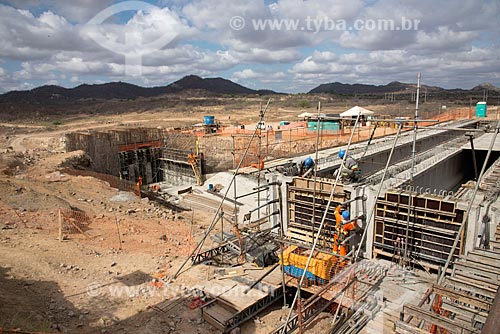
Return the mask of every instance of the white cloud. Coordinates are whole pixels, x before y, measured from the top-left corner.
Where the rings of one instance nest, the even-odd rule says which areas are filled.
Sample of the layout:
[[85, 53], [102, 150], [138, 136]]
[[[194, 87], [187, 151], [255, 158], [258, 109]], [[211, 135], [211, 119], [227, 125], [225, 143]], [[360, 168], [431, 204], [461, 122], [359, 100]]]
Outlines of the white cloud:
[[244, 69], [244, 70], [233, 73], [233, 78], [236, 80], [242, 80], [259, 78], [261, 75], [253, 70], [251, 69]]
[[46, 8], [65, 17], [74, 22], [85, 22], [97, 14], [98, 12], [112, 4], [115, 0], [73, 0], [69, 1], [65, 0], [6, 0], [6, 2], [17, 8], [26, 9], [30, 9], [40, 7]]
[[[311, 88], [321, 83], [335, 81], [380, 84], [384, 84], [395, 80], [413, 82], [417, 72], [421, 71], [427, 83], [444, 85], [454, 87], [470, 87], [478, 83], [476, 77], [481, 76], [481, 81], [493, 81], [498, 80], [498, 73], [500, 73], [500, 55], [492, 48], [478, 48], [474, 47], [468, 50], [438, 53], [424, 57], [409, 51], [397, 50], [373, 51], [366, 53], [354, 53], [341, 55], [333, 59], [328, 59], [321, 57], [321, 53], [316, 52], [310, 57], [294, 65], [290, 72], [294, 74], [296, 81], [307, 85]], [[471, 83], [464, 86], [464, 82]]]
[[437, 30], [427, 33], [423, 31], [419, 31], [417, 34], [416, 41], [418, 46], [416, 47], [420, 48], [436, 51], [455, 49], [460, 49], [466, 46], [468, 42], [470, 42], [476, 38], [480, 35], [476, 32], [468, 31], [453, 31], [448, 27], [442, 26], [437, 28]]
[[[290, 74], [282, 71], [273, 71], [270, 69], [259, 71], [247, 68], [240, 71], [234, 72], [230, 79], [243, 85], [254, 88], [258, 89], [269, 88], [269, 85], [276, 85], [278, 91], [282, 88], [284, 82], [289, 82], [291, 78]], [[285, 88], [288, 89], [289, 87]]]
[[[492, 81], [498, 85], [500, 73], [498, 46], [500, 2], [487, 0], [464, 0], [460, 4], [450, 1], [422, 0], [380, 0], [376, 1], [352, 0], [277, 0], [269, 5], [263, 0], [250, 2], [246, 0], [158, 0], [154, 5], [170, 7], [150, 12], [138, 12], [125, 23], [111, 19], [99, 26], [86, 26], [86, 22], [101, 10], [114, 2], [110, 0], [6, 0], [14, 6], [0, 5], [0, 58], [16, 65], [0, 67], [0, 84], [4, 87], [15, 87], [54, 80], [67, 85], [95, 80], [112, 81], [116, 80], [139, 81], [148, 84], [164, 84], [185, 75], [219, 76], [236, 68], [241, 69], [228, 76], [246, 85], [271, 85], [275, 87], [306, 87], [332, 81], [383, 83], [395, 80], [413, 80], [417, 71], [423, 71], [425, 76], [435, 84], [445, 83], [463, 87], [473, 86], [480, 81]], [[323, 29], [316, 33], [299, 29], [255, 30], [252, 24], [252, 19], [294, 19], [302, 24], [308, 18], [344, 19], [350, 25], [358, 19], [365, 20], [392, 19], [397, 25], [402, 18], [419, 20], [418, 30], [402, 31], [367, 30], [327, 31]], [[88, 35], [93, 32], [103, 34], [110, 40], [123, 45], [127, 34], [147, 44], [168, 32], [176, 36], [170, 44], [142, 55], [142, 77], [133, 78], [125, 76], [125, 56], [103, 48]], [[247, 21], [244, 30], [234, 30], [228, 26], [232, 16], [241, 16]], [[145, 49], [137, 48], [128, 54], [142, 54]]]

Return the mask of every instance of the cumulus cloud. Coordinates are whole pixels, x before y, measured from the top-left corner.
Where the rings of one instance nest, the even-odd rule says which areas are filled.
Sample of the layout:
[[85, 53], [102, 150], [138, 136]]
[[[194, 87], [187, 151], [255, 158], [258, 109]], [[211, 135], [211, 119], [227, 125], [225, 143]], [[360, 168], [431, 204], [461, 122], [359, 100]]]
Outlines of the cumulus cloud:
[[274, 71], [268, 68], [263, 70], [256, 70], [248, 68], [239, 71], [234, 72], [230, 79], [241, 84], [252, 88], [259, 89], [268, 88], [272, 85], [276, 91], [288, 91], [290, 88], [290, 86], [286, 84], [292, 79], [290, 74], [283, 71]]
[[[161, 9], [132, 12], [127, 16], [110, 18], [100, 25], [87, 25], [88, 21], [103, 9], [115, 3], [111, 0], [6, 0], [7, 5], [0, 5], [0, 60], [6, 60], [0, 68], [0, 83], [3, 90], [56, 81], [64, 85], [100, 80], [105, 81], [122, 80], [154, 85], [167, 83], [189, 73], [207, 76], [227, 76], [245, 85], [296, 91], [307, 90], [318, 84], [332, 81], [382, 83], [414, 80], [415, 72], [422, 71], [431, 84], [464, 87], [476, 86], [478, 79], [499, 84], [500, 60], [497, 54], [498, 46], [500, 2], [487, 0], [465, 0], [460, 2], [428, 0], [374, 0], [275, 0], [271, 3], [263, 0], [159, 0], [152, 3]], [[327, 20], [345, 20], [346, 29], [329, 29], [323, 24], [313, 31], [305, 29], [304, 24], [311, 19], [324, 24]], [[383, 23], [392, 20], [395, 29], [349, 29], [358, 21], [364, 23], [370, 21]], [[295, 24], [261, 28], [256, 27], [256, 20], [276, 20]], [[245, 24], [239, 29], [230, 26], [231, 19], [237, 16], [243, 18]], [[113, 45], [107, 48], [94, 41], [96, 33]], [[126, 76], [126, 66], [142, 73], [141, 77]], [[140, 63], [125, 64], [125, 55], [139, 57]], [[415, 29], [401, 29], [402, 19], [412, 21]], [[172, 39], [160, 46], [150, 43], [164, 36]], [[125, 50], [121, 45], [137, 40], [138, 46]]]
[[74, 0], [70, 1], [64, 0], [6, 0], [6, 2], [16, 8], [23, 9], [30, 9], [39, 7], [43, 7], [55, 13], [59, 14], [73, 22], [86, 22], [100, 11], [113, 3], [113, 0]]
[[[426, 82], [434, 84], [438, 83], [450, 87], [469, 87], [477, 83], [477, 77], [481, 76], [483, 81], [494, 81], [498, 79], [500, 56], [493, 48], [480, 48], [474, 47], [470, 49], [458, 52], [445, 52], [423, 57], [410, 51], [396, 50], [389, 50], [373, 51], [365, 53], [353, 53], [340, 55], [331, 59], [325, 59], [320, 52], [316, 52], [310, 57], [294, 65], [290, 71], [294, 74], [296, 81], [311, 88], [323, 82], [331, 82], [335, 81], [379, 84], [383, 84], [396, 80], [410, 82], [415, 81], [416, 72], [422, 71]], [[472, 84], [464, 85], [465, 81]], [[455, 73], [451, 77], [450, 73]]]
[[257, 79], [263, 82], [268, 82], [279, 81], [286, 78], [287, 74], [282, 71], [275, 72], [265, 71], [257, 71], [248, 68], [243, 70], [235, 72], [232, 77], [235, 81], [244, 81], [250, 79]]

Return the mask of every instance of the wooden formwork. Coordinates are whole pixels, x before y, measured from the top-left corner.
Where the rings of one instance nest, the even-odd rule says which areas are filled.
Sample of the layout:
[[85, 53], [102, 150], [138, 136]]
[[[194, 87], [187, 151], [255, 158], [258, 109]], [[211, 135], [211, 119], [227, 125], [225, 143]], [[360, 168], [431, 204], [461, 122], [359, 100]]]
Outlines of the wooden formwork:
[[[443, 196], [414, 193], [410, 196], [409, 192], [400, 190], [388, 190], [383, 198], [379, 198], [376, 203], [374, 241], [373, 252], [375, 256], [380, 255], [397, 259], [403, 256], [408, 228], [408, 249], [410, 261], [429, 268], [437, 269], [445, 263], [464, 217], [464, 211], [458, 208], [456, 201], [446, 200]], [[455, 258], [463, 253], [464, 239], [462, 234], [454, 254]]]
[[[314, 179], [302, 178], [298, 177], [293, 179], [292, 184], [288, 185], [287, 189], [288, 197], [288, 214], [289, 219], [287, 231], [287, 237], [293, 240], [309, 243], [313, 243], [315, 237], [325, 212], [328, 201], [335, 181], [329, 179], [317, 178], [315, 187]], [[344, 190], [343, 185], [339, 183], [336, 188], [333, 200], [328, 209], [325, 220], [324, 226], [318, 241], [321, 246], [331, 249], [333, 246], [333, 237], [335, 222], [336, 224], [334, 213], [337, 205], [350, 199], [350, 193]], [[314, 214], [314, 225], [313, 222], [313, 212]]]
[[[465, 333], [480, 334], [489, 316], [498, 316], [490, 312], [498, 290], [500, 286], [500, 249], [494, 247], [488, 250], [478, 249], [471, 251], [465, 256], [460, 256], [455, 263], [451, 276], [446, 278], [443, 284], [433, 286], [418, 305], [404, 305], [400, 318], [395, 324], [395, 332], [401, 334], [442, 333], [446, 332], [451, 334]], [[500, 235], [498, 227], [496, 232]], [[497, 236], [496, 242], [500, 241]]]

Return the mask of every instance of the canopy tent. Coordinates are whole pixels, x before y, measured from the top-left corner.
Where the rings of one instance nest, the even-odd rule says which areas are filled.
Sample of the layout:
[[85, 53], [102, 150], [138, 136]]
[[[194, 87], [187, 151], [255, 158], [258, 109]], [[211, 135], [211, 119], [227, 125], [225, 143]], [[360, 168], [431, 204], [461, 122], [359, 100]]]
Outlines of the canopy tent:
[[311, 118], [317, 116], [317, 114], [309, 112], [304, 112], [299, 115], [298, 114], [298, 118]]
[[374, 114], [374, 112], [364, 108], [357, 106], [355, 106], [344, 112], [340, 114], [340, 117], [355, 117], [359, 114], [362, 116], [369, 116]]

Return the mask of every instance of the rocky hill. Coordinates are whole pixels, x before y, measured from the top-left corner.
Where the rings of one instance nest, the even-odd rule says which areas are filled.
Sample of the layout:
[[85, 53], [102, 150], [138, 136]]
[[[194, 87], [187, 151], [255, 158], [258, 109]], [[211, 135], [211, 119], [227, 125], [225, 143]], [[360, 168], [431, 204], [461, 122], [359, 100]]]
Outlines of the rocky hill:
[[245, 87], [226, 79], [220, 78], [202, 78], [194, 75], [190, 75], [181, 79], [166, 86], [150, 87], [143, 87], [128, 83], [122, 82], [114, 82], [102, 84], [85, 84], [72, 88], [66, 88], [54, 85], [46, 85], [31, 90], [23, 91], [13, 91], [0, 95], [0, 103], [55, 104], [68, 103], [89, 100], [109, 100], [114, 99], [131, 100], [141, 97], [153, 97], [168, 94], [178, 94], [193, 91], [208, 95], [260, 95], [275, 94], [275, 92], [268, 90], [255, 90]]

